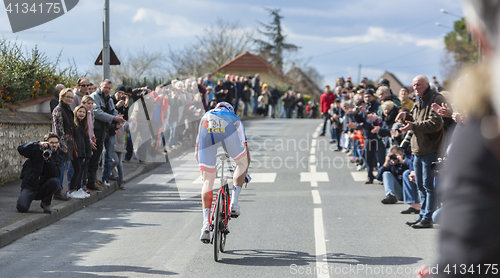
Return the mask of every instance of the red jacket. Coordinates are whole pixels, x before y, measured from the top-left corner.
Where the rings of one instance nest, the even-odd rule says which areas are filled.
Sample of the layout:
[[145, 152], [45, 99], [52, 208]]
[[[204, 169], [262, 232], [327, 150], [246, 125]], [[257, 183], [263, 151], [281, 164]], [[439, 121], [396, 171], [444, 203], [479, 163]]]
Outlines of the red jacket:
[[330, 91], [329, 93], [323, 93], [320, 100], [321, 112], [324, 113], [328, 113], [328, 111], [330, 108], [331, 104], [335, 101], [336, 97], [334, 93]]

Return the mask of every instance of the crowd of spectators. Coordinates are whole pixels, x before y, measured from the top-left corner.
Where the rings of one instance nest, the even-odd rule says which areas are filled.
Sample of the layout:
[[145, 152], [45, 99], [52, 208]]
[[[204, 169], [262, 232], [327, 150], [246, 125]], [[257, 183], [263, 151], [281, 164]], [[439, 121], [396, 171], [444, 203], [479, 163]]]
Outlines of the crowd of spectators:
[[419, 214], [418, 219], [406, 223], [413, 228], [431, 228], [438, 217], [440, 204], [439, 197], [436, 193], [436, 188], [439, 184], [437, 172], [439, 162], [446, 157], [445, 151], [449, 141], [445, 140], [445, 136], [451, 136], [457, 123], [464, 116], [453, 112], [445, 96], [447, 94], [435, 79], [432, 83], [424, 76], [420, 75], [414, 78], [412, 92], [405, 87], [400, 89], [397, 95], [392, 92], [389, 80], [383, 79], [377, 84], [373, 84], [365, 77], [358, 86], [354, 86], [350, 78], [338, 78], [333, 90], [326, 85], [320, 101], [320, 109], [323, 119], [323, 127], [320, 136], [326, 136], [329, 129], [331, 144], [336, 144], [336, 151], [343, 151], [350, 156], [350, 162], [356, 164], [358, 172], [365, 169], [367, 173], [365, 184], [373, 184], [376, 180], [384, 186], [382, 204], [394, 204], [401, 200], [409, 206], [401, 214]]

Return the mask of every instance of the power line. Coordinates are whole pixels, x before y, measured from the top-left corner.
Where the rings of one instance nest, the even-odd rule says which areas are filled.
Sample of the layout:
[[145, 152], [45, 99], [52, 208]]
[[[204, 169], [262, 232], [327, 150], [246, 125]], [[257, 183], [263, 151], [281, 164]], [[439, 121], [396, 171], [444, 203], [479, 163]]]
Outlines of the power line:
[[[350, 47], [339, 49], [332, 51], [316, 55], [311, 57], [311, 59], [331, 54], [338, 53], [349, 50], [361, 47], [375, 42], [376, 41], [368, 41], [370, 42], [361, 43]], [[430, 19], [420, 23], [398, 31], [395, 33], [400, 33], [414, 28], [419, 27], [426, 24], [430, 22], [432, 22], [442, 17], [444, 15], [440, 15], [440, 16]]]
[[370, 67], [374, 66], [395, 60], [399, 59], [404, 58], [415, 55], [416, 54], [420, 54], [420, 53], [429, 51], [429, 49], [422, 49], [422, 50], [406, 54], [405, 55], [394, 58], [389, 59], [381, 62], [373, 63], [375, 64], [365, 65], [365, 67]]

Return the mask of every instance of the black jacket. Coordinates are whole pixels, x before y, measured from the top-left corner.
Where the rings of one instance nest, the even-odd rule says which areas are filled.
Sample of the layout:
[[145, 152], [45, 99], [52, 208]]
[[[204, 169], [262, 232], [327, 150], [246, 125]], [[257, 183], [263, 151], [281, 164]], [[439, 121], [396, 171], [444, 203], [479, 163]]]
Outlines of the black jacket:
[[[74, 144], [76, 144], [78, 156], [80, 158], [90, 158], [92, 153], [91, 149], [90, 140], [88, 133], [86, 135], [83, 125], [80, 125], [78, 129], [75, 129], [74, 133], [73, 134]], [[83, 120], [86, 121], [86, 119]]]
[[29, 167], [23, 178], [21, 186], [24, 189], [34, 190], [38, 190], [42, 184], [46, 182], [49, 179], [54, 177], [59, 178], [60, 174], [60, 168], [62, 163], [62, 159], [58, 151], [52, 154], [48, 160], [45, 160], [42, 155], [43, 152], [38, 144], [40, 142], [31, 142], [23, 144], [18, 147], [18, 152], [25, 157], [29, 158], [27, 167]]

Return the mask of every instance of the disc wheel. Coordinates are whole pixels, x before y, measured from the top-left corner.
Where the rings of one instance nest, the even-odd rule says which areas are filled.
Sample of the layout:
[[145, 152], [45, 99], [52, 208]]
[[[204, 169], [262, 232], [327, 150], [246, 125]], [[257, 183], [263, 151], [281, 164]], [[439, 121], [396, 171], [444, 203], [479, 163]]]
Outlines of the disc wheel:
[[220, 256], [219, 252], [222, 240], [221, 218], [222, 212], [222, 198], [221, 194], [218, 194], [218, 195], [215, 206], [214, 221], [213, 239], [214, 253], [214, 259], [217, 263], [218, 260], [219, 262]]

